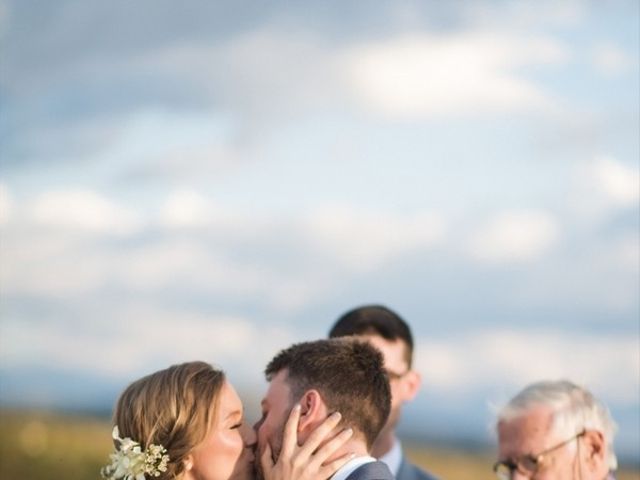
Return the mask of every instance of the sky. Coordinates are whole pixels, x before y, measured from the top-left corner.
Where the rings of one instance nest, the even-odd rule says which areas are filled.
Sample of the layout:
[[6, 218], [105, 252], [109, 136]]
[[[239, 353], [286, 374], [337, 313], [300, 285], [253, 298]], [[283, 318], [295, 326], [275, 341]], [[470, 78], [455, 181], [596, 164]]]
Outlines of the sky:
[[358, 304], [382, 303], [397, 311], [411, 324], [416, 340], [416, 367], [423, 376], [423, 390], [404, 415], [401, 433], [440, 442], [459, 440], [495, 444], [490, 427], [495, 409], [532, 380], [568, 378], [586, 386], [607, 403], [620, 426], [616, 448], [629, 459], [640, 463], [640, 196], [639, 5], [632, 1], [402, 1], [253, 2], [140, 0], [136, 2], [0, 0], [0, 404], [59, 408], [110, 408], [121, 390], [133, 379], [177, 362], [200, 359], [222, 366], [241, 392], [248, 410], [255, 411], [265, 386], [262, 371], [270, 357], [293, 342], [322, 338], [339, 315]]

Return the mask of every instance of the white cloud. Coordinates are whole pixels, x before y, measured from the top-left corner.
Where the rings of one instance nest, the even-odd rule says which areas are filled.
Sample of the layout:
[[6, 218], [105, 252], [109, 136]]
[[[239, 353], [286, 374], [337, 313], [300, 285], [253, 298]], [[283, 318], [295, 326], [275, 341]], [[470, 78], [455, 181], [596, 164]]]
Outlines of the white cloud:
[[[168, 44], [153, 52], [146, 52], [143, 57], [129, 59], [130, 68], [159, 72], [173, 79], [178, 71], [192, 87], [196, 87], [200, 97], [215, 103], [218, 110], [240, 114], [240, 120], [249, 122], [252, 129], [256, 127], [252, 122], [258, 122], [263, 129], [271, 126], [271, 121], [296, 112], [317, 106], [324, 108], [334, 97], [339, 88], [334, 82], [331, 54], [322, 40], [309, 30], [288, 31], [265, 24], [224, 38], [219, 41], [199, 44], [179, 42]], [[250, 134], [259, 136], [264, 133], [255, 131]]]
[[635, 405], [640, 399], [640, 348], [634, 335], [616, 334], [594, 334], [549, 330], [501, 330], [497, 329], [456, 336], [454, 340], [441, 341], [418, 339], [416, 350], [416, 368], [424, 374], [425, 389], [437, 390], [455, 395], [461, 395], [488, 386], [512, 389], [514, 393], [525, 384], [539, 380], [566, 378], [600, 392], [604, 392], [619, 404]]
[[592, 183], [593, 188], [607, 197], [614, 205], [624, 207], [637, 205], [640, 198], [640, 171], [636, 165], [630, 166], [624, 164], [610, 157], [604, 157], [597, 160], [588, 167]]
[[[217, 246], [209, 244], [206, 236], [202, 238], [168, 238], [140, 248], [120, 253], [113, 261], [107, 263], [111, 268], [110, 276], [120, 284], [134, 291], [150, 293], [174, 289], [190, 289], [194, 292], [204, 292], [214, 296], [250, 299], [264, 304], [267, 308], [282, 312], [291, 312], [308, 305], [311, 300], [320, 298], [331, 284], [324, 271], [306, 271], [304, 266], [298, 266], [305, 274], [289, 271], [290, 263], [284, 264], [267, 257], [258, 262], [235, 255], [233, 245]], [[266, 243], [273, 241], [281, 232], [254, 231], [249, 233], [236, 230], [234, 225], [224, 225], [218, 235], [235, 234], [258, 249]]]
[[[236, 125], [230, 115], [226, 115], [222, 112], [205, 110], [197, 113], [154, 107], [138, 108], [123, 119], [116, 119], [121, 127], [121, 134], [116, 136], [108, 149], [101, 154], [101, 162], [120, 165], [123, 159], [128, 159], [134, 175], [139, 174], [135, 170], [151, 177], [157, 176], [169, 178], [179, 184], [181, 180], [189, 181], [194, 178], [214, 177], [219, 181], [227, 172], [244, 163], [243, 150], [236, 140]], [[162, 138], [162, 142], [158, 142], [158, 138]]]
[[[336, 288], [335, 274], [356, 274], [376, 269], [395, 258], [408, 254], [424, 252], [442, 243], [446, 232], [445, 222], [440, 215], [426, 212], [400, 216], [390, 212], [360, 211], [345, 206], [323, 209], [302, 218], [253, 220], [234, 210], [214, 205], [205, 197], [192, 190], [177, 190], [169, 195], [161, 210], [157, 224], [147, 222], [134, 231], [128, 222], [132, 215], [92, 192], [48, 192], [27, 203], [28, 216], [4, 238], [3, 259], [0, 275], [4, 293], [11, 295], [34, 295], [44, 298], [66, 299], [88, 294], [95, 295], [114, 286], [138, 294], [152, 295], [168, 291], [181, 295], [188, 290], [213, 297], [246, 298], [279, 312], [292, 312], [324, 297]], [[281, 248], [283, 238], [298, 239], [293, 257], [283, 262], [278, 252], [274, 257], [268, 253]], [[134, 241], [121, 241], [108, 238], [113, 231], [135, 232]], [[239, 255], [240, 251], [256, 252], [266, 248], [262, 257]], [[78, 231], [90, 231], [96, 235], [77, 235]]]
[[311, 215], [307, 224], [309, 238], [318, 249], [326, 251], [335, 256], [346, 265], [357, 270], [369, 270], [377, 267], [394, 257], [418, 250], [426, 250], [443, 241], [446, 230], [444, 218], [435, 213], [422, 213], [404, 216], [381, 212], [358, 211], [346, 206], [335, 206], [322, 208]]
[[[0, 281], [4, 295], [33, 295], [43, 298], [69, 299], [79, 295], [98, 294], [105, 288], [115, 285], [132, 292], [152, 294], [169, 289], [180, 291], [206, 292], [212, 295], [250, 298], [278, 311], [292, 311], [306, 304], [313, 297], [317, 298], [326, 287], [326, 272], [310, 272], [301, 278], [267, 256], [258, 262], [237, 255], [237, 244], [259, 248], [280, 238], [284, 229], [298, 232], [300, 227], [297, 220], [274, 228], [269, 221], [254, 221], [230, 210], [213, 205], [208, 199], [192, 190], [177, 190], [170, 194], [161, 210], [157, 224], [139, 222], [136, 214], [89, 190], [46, 192], [27, 202], [23, 210], [28, 214], [3, 235], [2, 261], [0, 265]], [[152, 235], [135, 236], [140, 241], [130, 242], [110, 241], [113, 233], [125, 235], [148, 233]], [[10, 203], [7, 196], [0, 199], [6, 206]]]
[[291, 344], [295, 337], [295, 332], [272, 326], [261, 326], [247, 318], [219, 313], [208, 315], [186, 311], [169, 311], [144, 305], [132, 305], [110, 312], [109, 321], [101, 323], [99, 329], [90, 330], [61, 325], [56, 322], [40, 323], [20, 323], [7, 320], [3, 326], [3, 334], [0, 340], [0, 357], [5, 368], [42, 362], [64, 370], [128, 379], [133, 375], [146, 374], [178, 362], [197, 360], [207, 361], [229, 371], [244, 375], [252, 375], [257, 381], [265, 364], [278, 350]]
[[611, 252], [611, 257], [610, 261], [613, 266], [635, 273], [637, 273], [640, 266], [640, 243], [638, 239], [637, 231], [623, 237], [612, 245]]
[[128, 234], [140, 228], [140, 222], [134, 211], [119, 205], [107, 198], [91, 190], [85, 189], [71, 189], [45, 192], [37, 197], [28, 208], [29, 215], [38, 224], [49, 227], [69, 229], [100, 234]]
[[539, 0], [534, 3], [528, 2], [509, 2], [505, 3], [485, 2], [469, 2], [459, 6], [467, 19], [469, 23], [487, 28], [500, 29], [509, 28], [514, 31], [523, 31], [535, 28], [548, 28], [552, 26], [563, 28], [574, 28], [583, 23], [588, 13], [587, 5], [580, 0], [566, 0], [562, 2]]
[[161, 210], [160, 217], [161, 223], [171, 228], [178, 228], [201, 227], [205, 226], [211, 222], [212, 217], [219, 214], [219, 210], [214, 207], [206, 198], [194, 190], [188, 189], [175, 190], [170, 194]]
[[[68, 248], [72, 243], [67, 240], [61, 242], [54, 240], [51, 244], [45, 243], [40, 243], [48, 253], [57, 249], [62, 252], [60, 257], [44, 254], [36, 248], [21, 249], [19, 253], [21, 258], [26, 258], [26, 262], [22, 264], [18, 263], [18, 259], [7, 254], [3, 259], [4, 264], [0, 270], [0, 277], [3, 293], [7, 295], [14, 294], [21, 294], [32, 295], [38, 298], [60, 298], [71, 299], [95, 291], [106, 284], [110, 278], [108, 273], [113, 266], [108, 255], [101, 253], [97, 255], [85, 254], [69, 257]], [[39, 244], [33, 241], [32, 246]], [[40, 262], [35, 259], [42, 258]]]
[[[0, 282], [4, 295], [31, 295], [42, 298], [70, 299], [89, 294], [99, 294], [105, 288], [115, 285], [132, 293], [154, 295], [168, 291], [182, 292], [189, 290], [194, 293], [249, 299], [260, 302], [269, 308], [289, 312], [304, 306], [313, 298], [318, 298], [329, 283], [324, 272], [311, 272], [301, 278], [268, 258], [258, 264], [234, 255], [234, 245], [219, 245], [211, 242], [207, 231], [197, 231], [203, 235], [175, 235], [171, 232], [153, 240], [120, 244], [111, 244], [96, 240], [95, 236], [78, 236], [74, 232], [53, 229], [43, 236], [39, 230], [29, 229], [19, 232], [12, 231], [3, 237], [2, 260], [0, 264]], [[278, 233], [235, 231], [235, 225], [216, 226], [218, 236], [239, 234], [241, 239], [260, 245]]]
[[[337, 47], [327, 43], [313, 32], [284, 32], [267, 25], [232, 37], [223, 42], [210, 45], [170, 44], [141, 58], [130, 58], [131, 68], [164, 72], [172, 77], [177, 70], [198, 87], [202, 97], [215, 101], [221, 111], [242, 112], [241, 122], [253, 130], [256, 122], [268, 128], [272, 121], [313, 109], [343, 108], [350, 98], [358, 106], [395, 117], [420, 117], [432, 115], [533, 111], [558, 111], [558, 100], [516, 71], [518, 67], [561, 64], [567, 60], [568, 52], [559, 42], [549, 37], [527, 37], [516, 31], [495, 33], [495, 29], [452, 35], [407, 34], [376, 43], [341, 44]], [[198, 72], [196, 77], [185, 72]]]
[[12, 215], [13, 206], [13, 202], [8, 188], [4, 184], [0, 184], [0, 227], [5, 226], [9, 221]]
[[554, 246], [560, 236], [560, 228], [555, 218], [549, 212], [530, 210], [532, 211], [509, 211], [498, 214], [492, 218], [474, 234], [468, 243], [468, 249], [473, 258], [482, 262], [495, 263], [528, 261], [535, 260], [547, 252]]
[[205, 239], [175, 239], [169, 238], [121, 254], [114, 275], [125, 285], [137, 291], [153, 291], [169, 288], [192, 288], [196, 291], [206, 291], [219, 294], [234, 294], [259, 295], [269, 291], [269, 286], [278, 281], [276, 272], [266, 271], [255, 266], [241, 261], [233, 261], [227, 251], [207, 245]]
[[564, 62], [567, 54], [561, 44], [546, 38], [523, 39], [514, 36], [484, 33], [470, 33], [440, 37], [421, 35], [404, 36], [383, 42], [354, 48], [345, 53], [345, 70], [353, 92], [367, 107], [394, 117], [417, 117], [446, 114], [451, 115], [502, 112], [552, 110], [557, 107], [550, 95], [514, 72], [515, 68], [525, 65], [555, 64]]
[[[224, 74], [231, 74], [233, 79], [233, 92], [237, 102], [244, 103], [248, 100], [257, 103], [268, 105], [270, 109], [276, 108], [285, 109], [321, 105], [332, 93], [333, 72], [330, 66], [330, 52], [317, 37], [302, 30], [285, 33], [280, 29], [260, 28], [245, 34], [237, 36], [227, 46], [224, 56], [225, 64], [229, 66], [229, 71]], [[260, 82], [255, 82], [255, 78], [259, 78]], [[286, 102], [279, 101], [286, 98]]]
[[605, 75], [612, 76], [618, 75], [623, 73], [633, 66], [636, 63], [631, 56], [615, 45], [608, 43], [603, 43], [593, 47], [592, 58], [592, 62], [595, 70]]
[[214, 252], [208, 250], [204, 244], [194, 239], [173, 239], [169, 238], [141, 246], [123, 253], [121, 259], [126, 261], [126, 268], [123, 263], [117, 267], [115, 273], [126, 286], [137, 291], [153, 291], [174, 286], [194, 285], [199, 283], [211, 287], [211, 282], [226, 270], [213, 259]]
[[574, 175], [574, 184], [570, 199], [570, 204], [573, 211], [581, 217], [598, 220], [615, 210], [638, 207], [640, 200], [640, 170], [637, 165], [625, 164], [610, 156], [603, 156], [578, 166]]

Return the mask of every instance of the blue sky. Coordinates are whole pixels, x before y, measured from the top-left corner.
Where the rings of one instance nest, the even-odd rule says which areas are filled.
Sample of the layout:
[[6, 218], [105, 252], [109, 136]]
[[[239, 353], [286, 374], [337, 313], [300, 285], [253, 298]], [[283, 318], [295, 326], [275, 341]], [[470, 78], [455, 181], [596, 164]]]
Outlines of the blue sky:
[[639, 189], [638, 6], [636, 2], [289, 2], [100, 2], [86, 1], [0, 1], [0, 399], [5, 403], [83, 407], [110, 405], [120, 389], [135, 377], [178, 361], [201, 359], [222, 365], [243, 391], [247, 406], [255, 408], [263, 384], [260, 371], [271, 356], [291, 342], [324, 336], [339, 313], [361, 303], [384, 303], [401, 313], [414, 327], [425, 388], [408, 412], [402, 429], [408, 434], [490, 440], [491, 405], [499, 404], [531, 380], [566, 377], [585, 384], [606, 400], [621, 424], [619, 448], [638, 460], [640, 419], [639, 272]]

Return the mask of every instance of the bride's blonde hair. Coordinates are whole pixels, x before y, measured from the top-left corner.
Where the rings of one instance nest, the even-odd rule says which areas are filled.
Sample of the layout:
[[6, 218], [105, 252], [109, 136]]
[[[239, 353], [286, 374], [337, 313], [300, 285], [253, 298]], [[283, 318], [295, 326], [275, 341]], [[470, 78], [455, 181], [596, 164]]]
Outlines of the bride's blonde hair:
[[128, 437], [140, 443], [143, 450], [152, 444], [161, 445], [166, 449], [170, 459], [167, 470], [159, 479], [178, 479], [184, 470], [184, 459], [204, 438], [215, 416], [219, 394], [225, 381], [225, 373], [204, 362], [190, 362], [172, 366], [139, 379], [127, 387], [118, 400], [113, 415], [114, 424], [118, 427], [121, 437]]

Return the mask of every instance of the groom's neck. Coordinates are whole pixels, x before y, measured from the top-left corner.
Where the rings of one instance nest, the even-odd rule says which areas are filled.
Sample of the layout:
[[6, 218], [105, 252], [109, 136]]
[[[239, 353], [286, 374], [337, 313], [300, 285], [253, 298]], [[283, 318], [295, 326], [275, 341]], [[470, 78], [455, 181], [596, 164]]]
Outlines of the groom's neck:
[[371, 456], [371, 452], [367, 449], [366, 442], [362, 439], [355, 437], [350, 440], [332, 455], [325, 463], [328, 463], [341, 457], [348, 454], [353, 454], [356, 458], [360, 457]]

